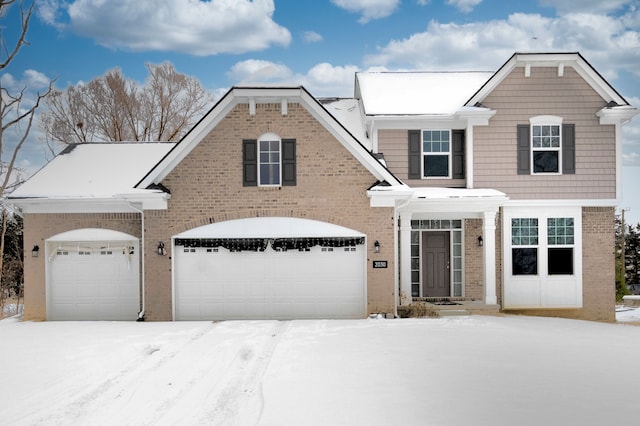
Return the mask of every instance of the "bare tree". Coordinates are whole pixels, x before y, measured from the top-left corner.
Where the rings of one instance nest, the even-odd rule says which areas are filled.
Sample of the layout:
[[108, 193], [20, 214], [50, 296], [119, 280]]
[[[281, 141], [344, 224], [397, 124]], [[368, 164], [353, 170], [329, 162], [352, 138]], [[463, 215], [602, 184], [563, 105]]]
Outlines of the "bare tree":
[[[0, 197], [4, 198], [15, 184], [15, 163], [19, 152], [28, 139], [35, 115], [42, 101], [52, 89], [53, 81], [49, 83], [48, 89], [43, 93], [38, 92], [34, 97], [29, 98], [26, 86], [16, 91], [12, 91], [3, 84], [0, 77]], [[26, 37], [35, 5], [33, 1], [29, 2], [21, 0], [19, 4], [20, 24], [15, 43], [8, 45], [4, 36], [6, 28], [11, 28], [16, 26], [0, 24], [0, 72], [6, 70], [23, 47], [28, 45]], [[0, 234], [0, 271], [2, 271], [5, 245], [5, 236], [7, 228], [6, 217], [3, 206], [2, 223]], [[0, 0], [0, 19], [4, 21], [8, 14], [8, 10], [17, 0]], [[9, 133], [16, 138], [9, 143], [5, 138]], [[2, 157], [6, 152], [9, 158]], [[0, 277], [0, 288], [2, 283], [2, 277]]]
[[132, 81], [125, 78], [119, 68], [111, 70], [86, 84], [71, 85], [64, 90], [55, 90], [46, 100], [47, 109], [41, 115], [40, 125], [48, 140], [65, 143], [101, 142], [106, 141], [176, 141], [192, 127], [213, 101], [212, 95], [204, 89], [196, 79], [178, 73], [170, 62], [166, 62], [160, 65], [148, 64], [149, 76], [144, 86], [139, 87]]

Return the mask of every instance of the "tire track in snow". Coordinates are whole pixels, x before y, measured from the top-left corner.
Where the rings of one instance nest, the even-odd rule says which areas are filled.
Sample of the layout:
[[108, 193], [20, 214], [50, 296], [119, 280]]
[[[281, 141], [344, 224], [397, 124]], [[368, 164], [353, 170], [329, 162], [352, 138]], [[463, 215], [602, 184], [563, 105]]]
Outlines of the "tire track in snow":
[[262, 384], [262, 379], [269, 366], [270, 362], [279, 342], [290, 327], [291, 321], [278, 321], [273, 327], [264, 334], [262, 344], [258, 346], [247, 344], [242, 346], [229, 369], [229, 373], [213, 388], [207, 399], [212, 405], [198, 419], [196, 424], [244, 425], [258, 424], [264, 408], [264, 398]]
[[[128, 390], [135, 390], [135, 383], [140, 381], [144, 377], [179, 355], [186, 347], [194, 344], [213, 329], [216, 323], [207, 323], [187, 340], [185, 344], [172, 349], [158, 359], [153, 359], [154, 355], [162, 350], [162, 343], [145, 346], [136, 357], [132, 359], [122, 368], [106, 379], [80, 393], [73, 402], [46, 416], [37, 416], [41, 418], [34, 424], [82, 424], [84, 419], [90, 419], [96, 410], [94, 405], [100, 404], [99, 400], [110, 393], [114, 393], [113, 399], [119, 398]], [[153, 362], [147, 362], [152, 358]]]

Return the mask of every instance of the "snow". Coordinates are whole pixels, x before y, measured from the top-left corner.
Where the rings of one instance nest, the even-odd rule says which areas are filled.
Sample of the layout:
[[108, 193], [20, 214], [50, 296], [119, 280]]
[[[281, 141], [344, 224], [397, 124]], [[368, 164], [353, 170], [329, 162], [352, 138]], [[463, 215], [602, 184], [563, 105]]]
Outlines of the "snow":
[[267, 425], [354, 425], [377, 424], [421, 425], [528, 425], [553, 424], [608, 425], [637, 423], [637, 400], [640, 375], [631, 360], [640, 352], [640, 327], [553, 318], [468, 316], [433, 319], [400, 319], [192, 322], [21, 322], [16, 318], [0, 321], [0, 365], [2, 413], [0, 423], [15, 425], [170, 425], [174, 424]]
[[501, 200], [506, 200], [506, 194], [497, 190], [491, 189], [448, 188], [440, 187], [424, 187], [420, 188], [415, 188], [413, 197], [416, 198], [441, 199], [472, 198], [493, 198]]
[[341, 226], [313, 220], [297, 218], [281, 217], [258, 217], [232, 220], [206, 225], [185, 231], [174, 238], [298, 238], [331, 237], [361, 237], [365, 234]]
[[494, 74], [493, 72], [365, 72], [355, 74], [364, 106], [364, 110], [367, 115], [449, 115], [461, 110], [465, 104]]
[[339, 122], [361, 143], [369, 150], [372, 151], [372, 144], [371, 140], [368, 136], [362, 117], [358, 100], [349, 98], [347, 99], [340, 99], [330, 102], [323, 102], [323, 105], [328, 112]]
[[28, 198], [91, 198], [112, 197], [123, 194], [134, 194], [140, 192], [132, 189], [144, 176], [175, 144], [171, 143], [88, 143], [67, 147], [69, 151], [58, 155], [11, 194], [11, 199]]

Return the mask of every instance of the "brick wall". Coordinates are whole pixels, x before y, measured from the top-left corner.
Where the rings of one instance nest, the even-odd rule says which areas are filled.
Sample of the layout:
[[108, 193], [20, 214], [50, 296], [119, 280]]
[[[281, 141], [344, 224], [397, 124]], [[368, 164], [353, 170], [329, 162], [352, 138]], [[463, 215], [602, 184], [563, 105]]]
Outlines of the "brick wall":
[[[372, 312], [394, 312], [393, 208], [370, 208], [366, 190], [377, 181], [338, 141], [299, 104], [289, 103], [288, 114], [283, 116], [279, 104], [257, 104], [255, 115], [250, 115], [247, 105], [237, 105], [166, 178], [162, 183], [172, 191], [168, 211], [145, 211], [145, 306], [147, 320], [172, 320], [171, 237], [186, 230], [211, 223], [242, 218], [276, 216], [312, 219], [348, 227], [367, 235], [367, 276], [368, 310]], [[278, 187], [242, 187], [242, 139], [255, 138], [271, 131], [283, 138], [295, 138], [297, 154], [297, 185]], [[141, 237], [140, 213], [126, 214], [85, 214], [25, 215], [25, 246], [29, 251], [35, 243], [44, 248], [44, 240], [59, 233], [74, 229], [92, 227], [112, 229]], [[26, 258], [25, 283], [25, 319], [46, 319], [45, 280], [45, 257]], [[388, 269], [372, 269], [372, 260], [388, 260]], [[157, 251], [158, 242], [164, 242], [168, 252], [166, 256], [158, 256]], [[377, 239], [381, 245], [380, 253], [373, 253], [373, 243]]]
[[464, 260], [465, 290], [464, 292], [465, 298], [470, 299], [484, 301], [484, 284], [483, 248], [478, 245], [478, 236], [482, 235], [483, 231], [483, 223], [482, 219], [465, 219], [464, 238], [465, 238], [464, 247]]
[[[276, 216], [312, 219], [348, 227], [367, 235], [368, 308], [370, 312], [394, 312], [393, 210], [389, 208], [370, 208], [365, 190], [377, 181], [338, 141], [299, 104], [288, 104], [288, 114], [283, 116], [279, 104], [257, 104], [255, 115], [249, 115], [248, 105], [237, 105], [162, 182], [172, 193], [168, 211], [148, 212], [146, 218], [147, 229], [146, 236], [148, 248], [156, 246], [162, 240], [170, 250], [170, 237], [186, 230], [211, 223], [243, 218]], [[276, 187], [242, 187], [242, 139], [254, 138], [268, 132], [275, 133], [283, 138], [295, 138], [297, 155], [297, 186]], [[147, 264], [146, 309], [147, 318], [153, 320], [170, 320], [172, 315], [171, 296], [171, 252], [166, 256], [155, 255], [148, 250]], [[389, 260], [388, 269], [373, 269], [371, 260]], [[376, 239], [381, 243], [381, 252], [374, 255], [372, 245]]]

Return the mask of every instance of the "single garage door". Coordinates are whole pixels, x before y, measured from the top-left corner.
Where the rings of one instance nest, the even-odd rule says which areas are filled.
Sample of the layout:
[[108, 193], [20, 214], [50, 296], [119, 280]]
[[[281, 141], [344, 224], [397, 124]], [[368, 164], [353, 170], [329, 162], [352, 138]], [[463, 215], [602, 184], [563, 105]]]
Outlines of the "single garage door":
[[178, 320], [334, 318], [362, 318], [366, 316], [366, 250], [364, 234], [343, 227], [316, 221], [288, 218], [256, 218], [218, 223], [191, 230], [174, 238], [174, 317]]
[[47, 241], [47, 320], [135, 320], [140, 309], [139, 266], [138, 239], [130, 235], [115, 231], [100, 229], [83, 229], [60, 234]]

